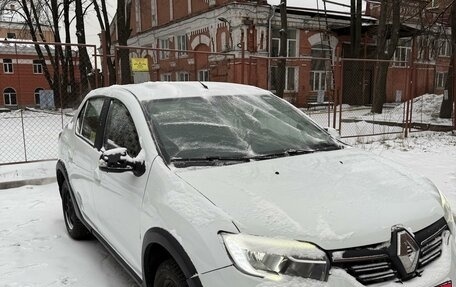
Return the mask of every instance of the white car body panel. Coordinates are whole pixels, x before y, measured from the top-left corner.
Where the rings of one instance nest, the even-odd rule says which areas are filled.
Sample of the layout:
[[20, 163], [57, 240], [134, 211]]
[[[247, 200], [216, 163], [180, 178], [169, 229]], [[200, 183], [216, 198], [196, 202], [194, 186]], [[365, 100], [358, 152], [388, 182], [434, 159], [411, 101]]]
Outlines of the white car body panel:
[[[166, 164], [160, 156], [140, 103], [144, 100], [226, 95], [263, 95], [269, 92], [253, 87], [232, 84], [206, 83], [208, 90], [199, 83], [146, 83], [141, 85], [114, 86], [93, 91], [85, 99], [97, 96], [108, 96], [122, 101], [129, 111], [138, 131], [147, 173], [137, 178], [132, 172], [119, 173], [104, 173], [98, 168], [101, 151], [97, 151], [75, 134], [75, 122], [79, 111], [60, 136], [59, 157], [68, 171], [69, 181], [85, 219], [140, 278], [144, 278], [142, 267], [142, 246], [146, 233], [153, 228], [164, 229], [176, 239], [190, 258], [203, 285], [208, 287], [229, 286], [245, 287], [258, 286], [304, 286], [357, 287], [362, 285], [341, 269], [331, 269], [328, 282], [309, 281], [301, 278], [274, 282], [245, 274], [234, 267], [219, 232], [239, 233], [312, 242], [325, 250], [337, 250], [387, 242], [391, 241], [391, 227], [401, 225], [415, 233], [445, 216], [438, 191], [432, 183], [384, 159], [350, 148], [338, 151], [324, 152], [223, 166], [179, 168]], [[454, 234], [445, 243], [443, 256], [429, 265], [425, 279], [417, 277], [398, 286], [433, 287], [449, 280], [456, 284], [456, 252]], [[393, 281], [373, 286], [396, 286]]]
[[222, 240], [217, 233], [221, 230], [232, 233], [239, 233], [234, 225], [231, 218], [212, 203], [195, 189], [183, 181], [170, 170], [161, 159], [157, 158], [152, 167], [143, 206], [142, 228], [142, 235], [152, 226], [162, 228], [170, 232], [184, 248], [191, 258], [199, 274], [233, 264], [228, 257]]
[[403, 225], [415, 232], [428, 226], [443, 217], [439, 194], [435, 187], [424, 179], [407, 173], [390, 162], [370, 154], [353, 149], [347, 149], [341, 151], [325, 152], [214, 168], [178, 170], [179, 176], [200, 191], [219, 207], [234, 218], [242, 232], [269, 237], [289, 238], [311, 242], [327, 250], [331, 250], [382, 243], [391, 240], [391, 228], [396, 225]]

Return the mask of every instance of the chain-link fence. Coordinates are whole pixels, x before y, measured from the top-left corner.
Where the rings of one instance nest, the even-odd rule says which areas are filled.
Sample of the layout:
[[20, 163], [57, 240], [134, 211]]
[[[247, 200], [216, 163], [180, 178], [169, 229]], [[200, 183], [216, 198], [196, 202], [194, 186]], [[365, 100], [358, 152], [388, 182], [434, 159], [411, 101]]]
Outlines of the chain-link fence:
[[90, 90], [98, 86], [99, 80], [95, 46], [54, 43], [36, 43], [28, 41], [18, 41], [6, 40], [0, 42], [0, 90], [1, 94], [0, 105], [0, 164], [53, 159], [57, 157], [57, 146], [58, 136], [64, 125], [71, 119], [71, 115], [82, 99]]
[[244, 53], [215, 53], [197, 48], [191, 51], [142, 47], [116, 47], [98, 57], [95, 45], [70, 45], [55, 43], [36, 43], [15, 41], [0, 41], [0, 59], [2, 66], [0, 77], [0, 89], [2, 93], [0, 106], [0, 164], [49, 159], [57, 157], [57, 138], [62, 128], [69, 120], [84, 96], [93, 88], [115, 84], [138, 83], [148, 81], [214, 81], [250, 84], [272, 91], [300, 108], [315, 121], [323, 126], [336, 128], [344, 138], [350, 138], [394, 134], [426, 129], [444, 130], [455, 129], [454, 110], [451, 118], [445, 120], [439, 117], [441, 105], [450, 95], [447, 84], [450, 67], [449, 60], [428, 62], [384, 61], [364, 59], [346, 59], [330, 57], [324, 53], [318, 57], [276, 58], [253, 56], [245, 57]]
[[[247, 67], [248, 71], [248, 83], [270, 90], [277, 94], [283, 93], [284, 98], [300, 108], [320, 125], [336, 128], [344, 139], [380, 135], [391, 135], [428, 129], [437, 130], [447, 130], [454, 129], [454, 111], [451, 119], [440, 119], [440, 110], [444, 99], [449, 96], [447, 82], [450, 65], [448, 61], [419, 62], [401, 61], [387, 61], [367, 59], [325, 58], [311, 57], [285, 58], [250, 57]], [[284, 83], [280, 88], [280, 82]]]

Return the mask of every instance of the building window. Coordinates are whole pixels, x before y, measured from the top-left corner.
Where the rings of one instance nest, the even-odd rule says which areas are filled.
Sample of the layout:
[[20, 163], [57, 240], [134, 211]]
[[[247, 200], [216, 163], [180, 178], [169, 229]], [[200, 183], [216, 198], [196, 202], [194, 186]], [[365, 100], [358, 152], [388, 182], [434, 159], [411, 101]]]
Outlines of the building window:
[[409, 39], [400, 39], [393, 58], [393, 66], [396, 67], [405, 67], [407, 66], [410, 59], [412, 47], [411, 49], [411, 40]]
[[450, 57], [451, 55], [451, 45], [450, 41], [442, 39], [441, 39], [439, 40], [438, 41], [438, 51], [439, 51], [438, 55], [442, 57]]
[[13, 64], [12, 59], [3, 59], [3, 65], [4, 73], [11, 73], [15, 72], [13, 70]]
[[188, 50], [187, 41], [187, 36], [185, 35], [180, 35], [182, 36], [177, 36], [177, 48], [179, 51], [178, 55], [181, 56], [186, 56], [187, 54], [187, 52], [184, 52]]
[[42, 74], [43, 72], [43, 68], [41, 60], [33, 60], [33, 73], [36, 74]]
[[165, 40], [160, 40], [160, 48], [166, 50], [161, 50], [160, 53], [160, 59], [168, 59], [169, 57], [169, 51], [165, 51], [168, 49], [169, 49], [169, 39], [163, 39]]
[[16, 33], [12, 32], [8, 32], [7, 34], [7, 38], [10, 39], [16, 39]]
[[[297, 90], [296, 89], [297, 83], [296, 85], [297, 77], [297, 72], [295, 67], [287, 67], [285, 71], [285, 91], [289, 92], [293, 92]], [[279, 79], [278, 67], [277, 66], [273, 66], [272, 68], [271, 66], [271, 90], [276, 91], [277, 91], [277, 87]]]
[[326, 91], [327, 89], [327, 84], [328, 80], [327, 80], [332, 74], [331, 72], [323, 71], [311, 71], [310, 82], [310, 84], [312, 91]]
[[6, 106], [13, 106], [17, 105], [17, 98], [16, 91], [12, 88], [6, 88], [4, 91], [4, 102]]
[[189, 73], [187, 72], [179, 72], [177, 76], [179, 82], [180, 81], [189, 81]]
[[171, 74], [167, 73], [168, 74], [162, 74], [161, 77], [161, 81], [168, 82], [172, 81], [171, 78]]
[[[287, 57], [296, 57], [297, 55], [297, 34], [296, 30], [292, 29], [289, 29], [287, 35]], [[278, 57], [280, 54], [280, 44], [281, 40], [280, 39], [280, 34], [279, 30], [273, 30], [272, 37], [272, 42], [271, 57]]]
[[311, 54], [312, 58], [311, 63], [310, 86], [312, 91], [326, 91], [328, 88], [327, 82], [332, 76], [331, 70], [332, 60], [331, 62], [332, 49], [329, 45], [318, 44], [313, 46], [311, 50]]
[[34, 93], [35, 104], [38, 105], [40, 105], [40, 91], [44, 90], [41, 88], [37, 88]]
[[448, 73], [446, 72], [437, 72], [436, 75], [436, 88], [443, 89], [446, 87], [447, 77], [448, 79]]
[[209, 71], [207, 70], [202, 70], [198, 71], [198, 81], [209, 81]]

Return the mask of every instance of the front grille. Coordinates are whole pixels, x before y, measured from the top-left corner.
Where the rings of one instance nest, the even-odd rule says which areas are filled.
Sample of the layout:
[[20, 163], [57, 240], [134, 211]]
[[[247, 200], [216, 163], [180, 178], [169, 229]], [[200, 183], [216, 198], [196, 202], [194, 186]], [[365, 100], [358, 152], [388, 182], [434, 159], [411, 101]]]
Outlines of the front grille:
[[[395, 280], [402, 281], [395, 266], [390, 256], [390, 244], [377, 245], [332, 252], [332, 262], [333, 266], [345, 269], [351, 275], [364, 285], [368, 285], [378, 283]], [[443, 232], [448, 229], [446, 222], [443, 218], [428, 227], [414, 234], [416, 240], [420, 247], [420, 254], [416, 273], [412, 278], [419, 275], [425, 271], [425, 266], [437, 259], [442, 253]]]

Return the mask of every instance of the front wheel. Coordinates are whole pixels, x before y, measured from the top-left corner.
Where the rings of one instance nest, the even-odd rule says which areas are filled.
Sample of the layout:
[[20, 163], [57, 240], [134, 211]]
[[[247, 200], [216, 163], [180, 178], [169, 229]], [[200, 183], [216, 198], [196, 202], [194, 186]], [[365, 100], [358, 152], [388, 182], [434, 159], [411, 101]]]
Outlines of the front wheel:
[[155, 277], [154, 283], [154, 287], [188, 287], [186, 281], [185, 276], [177, 264], [173, 259], [167, 259], [159, 265]]
[[86, 239], [90, 237], [90, 233], [84, 225], [79, 219], [76, 214], [75, 208], [70, 192], [68, 184], [65, 180], [61, 187], [62, 201], [62, 205], [65, 224], [67, 231], [71, 238], [78, 240]]

